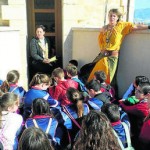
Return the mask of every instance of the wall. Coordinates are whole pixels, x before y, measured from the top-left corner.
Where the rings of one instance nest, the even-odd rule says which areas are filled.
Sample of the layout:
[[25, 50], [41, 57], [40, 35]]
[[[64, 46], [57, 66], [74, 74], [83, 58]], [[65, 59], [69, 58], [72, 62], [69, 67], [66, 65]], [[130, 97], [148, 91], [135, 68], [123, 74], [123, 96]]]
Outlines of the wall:
[[[119, 60], [119, 64], [117, 74], [117, 81], [119, 89], [119, 97], [123, 96], [122, 95], [137, 75], [144, 75], [150, 78], [150, 69], [149, 65], [150, 63], [149, 59], [150, 53], [149, 47], [150, 49], [150, 30], [145, 30], [147, 31], [138, 31], [134, 32], [129, 35], [127, 35], [121, 47], [120, 55]], [[73, 59], [77, 59], [79, 62], [79, 68], [85, 64], [91, 62], [99, 52], [99, 48], [98, 44], [97, 37], [99, 33], [99, 29], [88, 29], [76, 28], [74, 29], [73, 30], [73, 48], [72, 57]]]
[[[6, 0], [8, 1], [8, 5], [5, 5], [7, 4], [1, 6], [2, 15], [2, 19], [5, 20], [9, 20], [9, 26], [13, 32], [14, 29], [15, 30], [17, 30], [19, 35], [19, 41], [15, 43], [13, 42], [12, 42], [14, 38], [11, 36], [12, 38], [8, 40], [7, 39], [7, 44], [8, 44], [12, 45], [12, 48], [11, 50], [16, 51], [15, 48], [13, 48], [13, 47], [16, 43], [16, 47], [19, 46], [19, 50], [16, 50], [20, 53], [16, 53], [17, 57], [19, 54], [19, 58], [14, 56], [13, 60], [14, 59], [20, 59], [20, 61], [19, 62], [21, 66], [20, 71], [21, 76], [20, 81], [23, 85], [25, 89], [28, 89], [28, 79], [27, 64], [26, 45], [27, 39], [26, 41], [27, 33], [27, 24], [26, 7], [26, 0]], [[4, 41], [4, 43], [7, 38], [2, 40]], [[6, 51], [8, 51], [11, 49], [6, 49]], [[4, 54], [0, 55], [3, 56], [4, 56]], [[10, 32], [10, 36], [11, 34], [12, 32]], [[13, 69], [15, 68], [10, 68]], [[9, 40], [9, 44], [8, 42]]]
[[120, 54], [118, 71], [117, 75], [119, 91], [120, 96], [124, 93], [127, 88], [131, 83], [137, 75], [144, 75], [150, 78], [150, 66], [149, 68], [150, 60], [149, 58], [150, 54], [150, 31], [148, 30], [144, 31], [137, 31], [129, 35], [125, 38], [121, 48], [121, 52]]
[[[18, 70], [21, 74], [20, 75], [21, 79], [23, 76], [21, 72], [22, 69], [21, 58], [20, 40], [20, 36], [19, 31], [10, 29], [9, 27], [4, 27], [6, 28], [0, 27], [0, 37], [1, 45], [0, 52], [1, 56], [0, 63], [0, 79], [5, 80], [6, 80], [6, 76], [8, 72], [8, 71], [13, 70]], [[22, 82], [21, 82], [22, 84], [24, 83]], [[13, 44], [16, 43], [18, 44]], [[8, 42], [9, 40], [9, 44]]]

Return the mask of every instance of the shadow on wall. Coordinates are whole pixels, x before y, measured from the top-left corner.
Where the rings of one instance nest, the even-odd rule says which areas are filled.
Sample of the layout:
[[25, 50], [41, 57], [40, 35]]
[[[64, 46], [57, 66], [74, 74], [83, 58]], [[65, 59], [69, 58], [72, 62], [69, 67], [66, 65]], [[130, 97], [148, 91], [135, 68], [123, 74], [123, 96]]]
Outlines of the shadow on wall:
[[66, 38], [64, 42], [63, 53], [63, 67], [66, 67], [67, 63], [68, 65], [69, 60], [73, 59], [72, 58], [72, 50], [73, 36], [73, 32], [71, 29], [67, 35], [67, 38], [65, 35], [65, 39]]
[[150, 69], [149, 65], [150, 63], [149, 59], [150, 53], [149, 46], [150, 36], [150, 32], [148, 31], [137, 31], [135, 32], [130, 34], [126, 36], [123, 43], [121, 47], [119, 61], [118, 69], [117, 74], [117, 79], [118, 87], [119, 97], [123, 97], [122, 96], [129, 86], [133, 81], [135, 78], [135, 76], [142, 75], [147, 76], [150, 80]]

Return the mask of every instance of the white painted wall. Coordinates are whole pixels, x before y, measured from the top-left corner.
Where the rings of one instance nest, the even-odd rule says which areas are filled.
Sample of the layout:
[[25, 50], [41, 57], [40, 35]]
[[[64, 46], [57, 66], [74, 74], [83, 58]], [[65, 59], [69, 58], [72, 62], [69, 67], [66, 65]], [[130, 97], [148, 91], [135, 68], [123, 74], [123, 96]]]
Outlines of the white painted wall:
[[[138, 31], [134, 32], [129, 35], [126, 36], [121, 47], [119, 60], [119, 64], [117, 74], [117, 79], [119, 90], [119, 97], [121, 97], [130, 84], [132, 82], [133, 82], [135, 76], [140, 75], [144, 75], [150, 78], [150, 66], [149, 68], [150, 62], [150, 30], [145, 30], [147, 31]], [[78, 28], [80, 29], [75, 28], [74, 30], [73, 28], [73, 40], [72, 59], [77, 59], [79, 62], [79, 68], [83, 65], [92, 61], [99, 52], [98, 40], [97, 40], [99, 32], [99, 29], [86, 29]]]
[[6, 80], [6, 76], [8, 72], [8, 71], [13, 70], [18, 70], [20, 73], [20, 84], [23, 85], [23, 81], [24, 81], [22, 78], [23, 75], [21, 71], [23, 66], [22, 67], [21, 58], [22, 58], [21, 56], [20, 39], [20, 35], [19, 31], [10, 29], [11, 28], [4, 27], [6, 28], [2, 27], [0, 29], [0, 37], [1, 45], [0, 52], [1, 56], [0, 63], [0, 79], [5, 80]]

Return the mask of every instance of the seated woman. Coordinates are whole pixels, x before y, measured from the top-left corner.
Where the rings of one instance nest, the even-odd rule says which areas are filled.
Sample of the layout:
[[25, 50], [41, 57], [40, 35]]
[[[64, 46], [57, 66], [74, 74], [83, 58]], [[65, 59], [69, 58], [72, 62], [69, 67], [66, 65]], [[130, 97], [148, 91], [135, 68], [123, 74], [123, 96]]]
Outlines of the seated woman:
[[54, 118], [52, 116], [51, 111], [50, 113], [49, 103], [45, 100], [41, 98], [36, 98], [32, 103], [32, 115], [31, 113], [30, 118], [27, 119], [25, 123], [25, 127], [28, 128], [33, 126], [39, 128], [41, 128], [48, 136], [50, 140], [51, 140], [55, 147], [60, 146], [61, 139], [63, 134], [63, 130], [59, 127], [58, 121]]
[[29, 87], [30, 85], [30, 88], [25, 95], [24, 102], [24, 119], [25, 119], [30, 116], [31, 110], [31, 106], [34, 99], [39, 98], [45, 98], [43, 99], [47, 100], [51, 107], [56, 107], [58, 105], [58, 101], [53, 99], [49, 94], [47, 91], [47, 88], [49, 88], [50, 82], [50, 78], [45, 74], [35, 74], [31, 81]]
[[73, 88], [69, 88], [67, 91], [67, 95], [68, 99], [72, 102], [72, 104], [65, 106], [63, 106], [63, 110], [68, 116], [71, 119], [72, 123], [72, 129], [70, 130], [69, 131], [71, 138], [72, 142], [71, 140], [72, 145], [75, 139], [75, 135], [76, 136], [81, 126], [81, 124], [83, 117], [89, 113], [89, 108], [87, 104], [83, 103], [81, 99], [81, 95], [79, 91], [77, 89]]

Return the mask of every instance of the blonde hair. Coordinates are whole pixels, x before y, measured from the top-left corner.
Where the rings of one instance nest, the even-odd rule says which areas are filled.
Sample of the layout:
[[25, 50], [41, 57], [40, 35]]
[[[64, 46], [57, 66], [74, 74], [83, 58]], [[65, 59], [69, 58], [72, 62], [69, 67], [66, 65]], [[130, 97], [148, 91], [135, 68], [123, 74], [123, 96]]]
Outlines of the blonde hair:
[[13, 93], [8, 92], [8, 93], [3, 94], [1, 98], [0, 96], [0, 127], [1, 129], [2, 121], [2, 111], [7, 111], [8, 109], [8, 107], [14, 106], [16, 102], [17, 104], [19, 102], [19, 98], [18, 95], [17, 95]]
[[56, 77], [60, 79], [64, 78], [64, 72], [62, 68], [58, 67], [59, 68], [54, 69], [52, 73], [52, 77]]
[[20, 77], [20, 75], [18, 71], [16, 70], [12, 70], [8, 72], [7, 75], [6, 79], [1, 86], [1, 91], [4, 93], [8, 92], [10, 88], [10, 84], [16, 84], [18, 81]]
[[110, 9], [109, 11], [109, 15], [111, 13], [115, 13], [118, 17], [117, 23], [118, 22], [122, 19], [121, 18], [123, 15], [120, 11], [119, 9]]
[[44, 83], [50, 84], [51, 81], [48, 75], [44, 74], [40, 74], [38, 73], [34, 75], [29, 85], [29, 87], [31, 87], [39, 84]]

